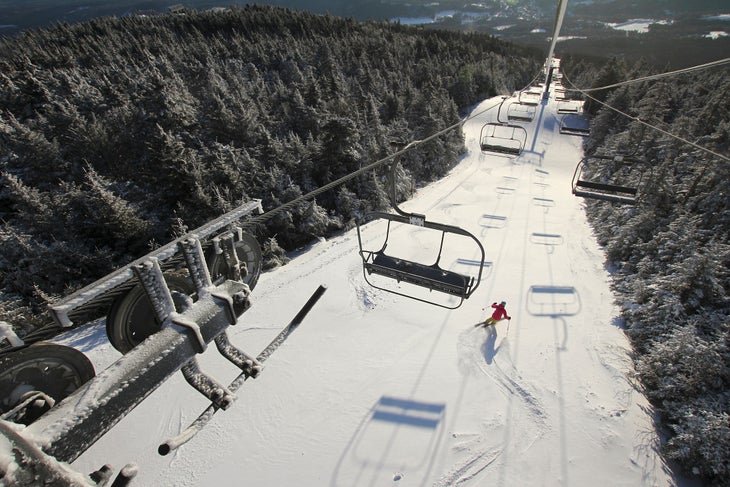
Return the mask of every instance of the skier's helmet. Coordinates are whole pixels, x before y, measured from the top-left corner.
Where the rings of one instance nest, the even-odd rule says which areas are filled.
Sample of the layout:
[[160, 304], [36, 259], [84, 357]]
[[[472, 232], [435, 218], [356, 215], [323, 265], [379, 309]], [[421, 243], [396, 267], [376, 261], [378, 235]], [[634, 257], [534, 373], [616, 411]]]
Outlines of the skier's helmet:
[[501, 306], [505, 306], [506, 305], [506, 301], [502, 301], [500, 304]]

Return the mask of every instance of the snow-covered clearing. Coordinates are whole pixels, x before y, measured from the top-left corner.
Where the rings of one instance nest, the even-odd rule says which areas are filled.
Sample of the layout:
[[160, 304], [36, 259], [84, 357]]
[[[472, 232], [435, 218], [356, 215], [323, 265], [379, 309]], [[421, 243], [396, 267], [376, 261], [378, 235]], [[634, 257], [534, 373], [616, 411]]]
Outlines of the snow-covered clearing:
[[630, 31], [642, 33], [647, 33], [651, 25], [655, 24], [662, 25], [670, 25], [674, 22], [670, 20], [639, 19], [632, 19], [622, 23], [606, 23], [604, 24], [616, 30]]
[[[235, 344], [255, 356], [290, 320], [320, 283], [329, 288], [298, 330], [272, 355], [260, 377], [245, 382], [235, 406], [220, 412], [200, 434], [168, 457], [157, 456], [157, 445], [184, 429], [208, 404], [176, 374], [72, 465], [84, 473], [111, 462], [117, 469], [130, 462], [138, 463], [140, 472], [133, 485], [205, 486], [362, 486], [483, 485], [498, 486], [673, 485], [672, 477], [656, 452], [657, 438], [645, 398], [631, 385], [627, 341], [619, 326], [603, 255], [595, 241], [583, 210], [583, 201], [571, 195], [570, 181], [582, 153], [580, 137], [560, 135], [556, 100], [551, 99], [537, 107], [535, 119], [527, 124], [526, 151], [517, 159], [481, 154], [478, 141], [482, 125], [496, 119], [497, 109], [479, 115], [464, 125], [468, 153], [447, 177], [420, 190], [402, 209], [426, 214], [428, 220], [459, 226], [478, 236], [487, 254], [482, 283], [472, 297], [456, 310], [439, 308], [375, 289], [364, 281], [355, 230], [312, 246], [286, 266], [263, 275], [253, 293], [254, 305], [229, 332]], [[462, 273], [479, 256], [467, 240], [447, 246], [442, 266]], [[392, 228], [393, 246], [401, 243], [400, 253], [428, 251], [424, 230], [414, 226]], [[200, 358], [202, 368], [225, 384], [238, 374], [211, 349]], [[119, 355], [94, 335], [75, 338], [98, 365]], [[512, 319], [487, 329], [472, 326], [488, 316], [490, 303], [503, 300]], [[364, 239], [376, 239], [377, 221], [365, 228]], [[489, 99], [473, 109], [475, 114], [495, 101]]]

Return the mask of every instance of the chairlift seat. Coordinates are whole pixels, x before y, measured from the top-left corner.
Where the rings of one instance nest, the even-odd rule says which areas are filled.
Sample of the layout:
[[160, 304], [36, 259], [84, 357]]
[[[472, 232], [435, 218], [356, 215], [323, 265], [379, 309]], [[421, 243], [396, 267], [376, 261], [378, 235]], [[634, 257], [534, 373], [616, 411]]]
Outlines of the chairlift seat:
[[[628, 204], [636, 204], [637, 188], [618, 185], [613, 185], [588, 181], [582, 180], [577, 180], [573, 192], [576, 196]], [[580, 189], [585, 187], [585, 190]]]
[[630, 187], [618, 185], [613, 185], [588, 181], [579, 180], [576, 184], [577, 186], [600, 191], [627, 193], [625, 194], [636, 195], [638, 189]]
[[563, 116], [560, 127], [560, 133], [569, 135], [590, 136], [590, 126], [588, 120], [579, 114], [567, 114]]
[[[586, 180], [582, 178], [587, 158], [582, 160], [577, 166], [573, 177], [572, 186], [572, 190], [573, 194], [580, 197], [633, 205], [639, 201], [640, 188], [643, 177], [642, 161], [636, 160], [630, 157], [618, 156], [594, 155], [589, 158], [601, 161], [613, 160], [619, 162], [628, 162], [635, 166], [638, 165], [639, 174], [638, 183], [634, 186], [627, 186], [623, 184], [614, 184], [618, 182], [606, 183]], [[634, 171], [638, 168], [634, 167], [634, 169], [629, 169]]]
[[491, 144], [487, 141], [482, 141], [481, 148], [482, 151], [500, 153], [512, 155], [519, 155], [521, 152], [521, 147], [512, 147], [504, 145]]
[[572, 135], [583, 136], [585, 137], [590, 135], [590, 129], [583, 128], [567, 127], [561, 127], [560, 133], [568, 135]]
[[557, 112], [560, 114], [577, 114], [581, 111], [582, 107], [582, 103], [580, 101], [563, 98], [555, 98], [558, 103]]
[[396, 279], [398, 282], [402, 281], [428, 288], [432, 290], [438, 290], [455, 296], [464, 297], [468, 295], [470, 278], [452, 271], [444, 270], [436, 265], [426, 265], [389, 256], [381, 252], [376, 252], [371, 262], [365, 262], [365, 268], [369, 273], [373, 273]]

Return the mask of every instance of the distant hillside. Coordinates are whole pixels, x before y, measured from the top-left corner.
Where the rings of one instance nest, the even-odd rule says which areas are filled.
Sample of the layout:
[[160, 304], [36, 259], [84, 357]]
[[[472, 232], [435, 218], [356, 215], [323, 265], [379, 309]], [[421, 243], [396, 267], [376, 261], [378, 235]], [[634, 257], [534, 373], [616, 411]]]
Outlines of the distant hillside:
[[[704, 0], [700, 2], [685, 0], [569, 0], [567, 15], [557, 52], [562, 56], [576, 54], [600, 57], [620, 57], [629, 61], [643, 59], [660, 68], [669, 67], [678, 68], [725, 57], [730, 50], [730, 21], [718, 14], [730, 14], [730, 9], [726, 0]], [[348, 2], [327, 0], [262, 0], [256, 3], [352, 18], [356, 20], [383, 20], [432, 28], [489, 34], [522, 45], [546, 49], [547, 38], [552, 30], [557, 4], [556, 0], [490, 0], [468, 3], [451, 0], [437, 2], [394, 0], [353, 0]], [[171, 7], [202, 10], [231, 6], [243, 7], [247, 2], [240, 0], [187, 0], [180, 2], [149, 0], [141, 3], [129, 0], [90, 3], [80, 0], [35, 0], [31, 2], [0, 2], [0, 35], [11, 37], [27, 29], [51, 26], [59, 22], [74, 23], [106, 16], [154, 15], [169, 12]], [[618, 25], [635, 19], [659, 22], [648, 26], [649, 32], [640, 33]]]

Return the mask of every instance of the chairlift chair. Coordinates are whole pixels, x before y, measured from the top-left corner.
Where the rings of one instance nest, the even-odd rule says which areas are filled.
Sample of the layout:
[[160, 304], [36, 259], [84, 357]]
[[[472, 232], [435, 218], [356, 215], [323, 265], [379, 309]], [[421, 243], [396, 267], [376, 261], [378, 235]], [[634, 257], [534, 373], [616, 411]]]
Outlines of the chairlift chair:
[[584, 117], [578, 114], [567, 114], [562, 119], [560, 127], [560, 133], [569, 135], [586, 136], [590, 136], [590, 128], [588, 120]]
[[[393, 162], [390, 173], [391, 187], [391, 204], [397, 214], [375, 211], [365, 214], [362, 219], [357, 221], [357, 230], [359, 251], [363, 264], [363, 275], [367, 283], [377, 289], [449, 309], [456, 309], [474, 293], [480, 283], [485, 260], [485, 252], [481, 243], [473, 234], [456, 226], [427, 221], [424, 215], [404, 212], [396, 205], [395, 172], [397, 162]], [[390, 236], [392, 222], [416, 226], [440, 232], [440, 242], [435, 262], [428, 264], [386, 254]], [[463, 274], [442, 268], [440, 262], [444, 248], [446, 234], [461, 236], [472, 240], [481, 257], [477, 262], [478, 271], [476, 276]], [[393, 279], [398, 282], [404, 282], [459, 298], [458, 304], [452, 306], [397, 290], [395, 288], [376, 285], [369, 277], [373, 274]], [[360, 226], [376, 220], [387, 221], [385, 236], [381, 246], [374, 249], [364, 249]]]
[[[631, 157], [617, 155], [613, 156], [603, 155], [595, 155], [582, 159], [577, 166], [572, 181], [572, 192], [575, 196], [632, 205], [636, 204], [640, 196], [640, 189], [646, 167], [643, 161]], [[586, 171], [590, 166], [588, 161], [592, 159], [600, 164], [611, 161], [629, 169], [621, 175], [616, 171], [606, 180], [596, 181], [586, 178]]]
[[512, 124], [491, 122], [483, 125], [480, 136], [480, 147], [483, 152], [489, 152], [501, 155], [518, 156], [523, 152], [527, 139], [527, 132], [525, 128], [521, 126]]
[[507, 112], [507, 116], [508, 120], [531, 122], [534, 118], [536, 110], [534, 105], [527, 105], [517, 102], [513, 102], [508, 105]]
[[[476, 237], [467, 231], [456, 226], [427, 221], [422, 215], [404, 215], [381, 212], [369, 212], [357, 225], [358, 242], [363, 263], [363, 272], [366, 282], [375, 288], [420, 301], [451, 309], [457, 308], [472, 295], [480, 283], [485, 256], [483, 246]], [[440, 244], [435, 262], [428, 264], [386, 254], [389, 243], [392, 222], [418, 226], [441, 232]], [[479, 261], [477, 277], [441, 268], [440, 262], [447, 233], [457, 235], [472, 239], [481, 256]], [[456, 306], [448, 306], [432, 300], [428, 300], [398, 291], [391, 287], [378, 286], [369, 277], [371, 273], [428, 289], [430, 291], [436, 291], [460, 298]], [[378, 219], [387, 221], [387, 230], [381, 247], [371, 250], [363, 248], [363, 240], [361, 234], [361, 224]]]
[[518, 101], [520, 104], [537, 106], [540, 101], [540, 93], [536, 93], [529, 91], [520, 91], [518, 97]]
[[567, 114], [571, 113], [578, 114], [582, 109], [582, 102], [575, 100], [570, 100], [563, 98], [555, 98], [558, 102], [557, 110], [559, 114]]

